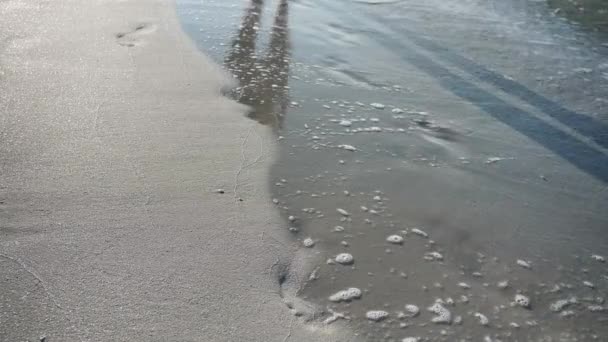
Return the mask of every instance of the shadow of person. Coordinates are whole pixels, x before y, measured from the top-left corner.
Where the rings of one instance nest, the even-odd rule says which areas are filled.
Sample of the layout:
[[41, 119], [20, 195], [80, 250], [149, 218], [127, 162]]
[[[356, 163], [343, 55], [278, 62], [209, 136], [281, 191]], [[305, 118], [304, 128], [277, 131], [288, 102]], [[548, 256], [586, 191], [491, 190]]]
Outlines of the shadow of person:
[[224, 65], [234, 76], [239, 81], [239, 86], [232, 91], [232, 97], [239, 102], [246, 105], [251, 109], [246, 116], [262, 124], [270, 126], [275, 130], [281, 129], [286, 113], [288, 105], [289, 90], [288, 86], [290, 53], [288, 22], [288, 0], [280, 0], [275, 16], [269, 43], [266, 52], [261, 56], [256, 56], [256, 43], [264, 2], [263, 0], [251, 0], [251, 4], [247, 9], [240, 28], [225, 58]]

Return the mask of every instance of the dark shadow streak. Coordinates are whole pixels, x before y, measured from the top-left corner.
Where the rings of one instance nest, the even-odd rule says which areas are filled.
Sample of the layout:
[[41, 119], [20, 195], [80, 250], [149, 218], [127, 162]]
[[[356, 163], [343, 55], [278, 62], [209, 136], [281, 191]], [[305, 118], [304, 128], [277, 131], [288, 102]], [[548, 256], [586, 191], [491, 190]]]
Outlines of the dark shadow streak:
[[[411, 49], [407, 49], [402, 45], [402, 51], [408, 51], [405, 55], [400, 56], [407, 62], [422, 70], [438, 80], [442, 86], [458, 96], [470, 102], [486, 112], [496, 119], [506, 124], [557, 154], [585, 172], [608, 184], [608, 157], [602, 153], [575, 138], [540, 119], [486, 91], [459, 76], [452, 73], [444, 67]], [[381, 43], [393, 48], [398, 42], [381, 38]]]
[[399, 29], [408, 34], [408, 38], [417, 45], [435, 54], [435, 56], [456, 66], [483, 81], [492, 84], [504, 92], [512, 95], [526, 102], [565, 125], [585, 136], [591, 139], [602, 147], [608, 148], [608, 127], [603, 123], [587, 115], [578, 113], [563, 107], [557, 103], [544, 97], [520, 84], [486, 68], [465, 57], [457, 54], [451, 51], [447, 48], [443, 47], [404, 28]]
[[[544, 111], [550, 111], [550, 115], [563, 122], [571, 123], [573, 129], [591, 136], [596, 142], [606, 143], [603, 126], [591, 118], [565, 109], [553, 102], [502, 76], [492, 72], [425, 39], [426, 44], [421, 44], [423, 39], [407, 29], [394, 30], [385, 22], [379, 22], [364, 13], [355, 13], [350, 9], [351, 23], [357, 25], [353, 18], [370, 23], [377, 32], [371, 33], [372, 38], [390, 50], [395, 51], [395, 47], [399, 47], [399, 51], [404, 51], [403, 59], [438, 80], [445, 89], [475, 105], [495, 118], [560, 156], [581, 170], [608, 184], [608, 157], [598, 150], [527, 112], [507, 102], [461, 77], [402, 43], [399, 39], [391, 39], [398, 36], [395, 32], [403, 31], [409, 34], [408, 38], [418, 46], [429, 50], [441, 58], [449, 54], [451, 62], [466, 65], [464, 69], [483, 80], [496, 82], [503, 91], [516, 94]], [[325, 6], [339, 11], [336, 2], [325, 2]]]
[[288, 83], [290, 50], [288, 24], [288, 0], [280, 0], [270, 35], [270, 40], [267, 50], [261, 59], [256, 54], [256, 43], [264, 0], [252, 0], [243, 19], [242, 25], [227, 54], [224, 63], [239, 82], [239, 86], [230, 95], [239, 102], [249, 106], [250, 110], [247, 116], [265, 125], [271, 126], [276, 130], [281, 130], [288, 106]]

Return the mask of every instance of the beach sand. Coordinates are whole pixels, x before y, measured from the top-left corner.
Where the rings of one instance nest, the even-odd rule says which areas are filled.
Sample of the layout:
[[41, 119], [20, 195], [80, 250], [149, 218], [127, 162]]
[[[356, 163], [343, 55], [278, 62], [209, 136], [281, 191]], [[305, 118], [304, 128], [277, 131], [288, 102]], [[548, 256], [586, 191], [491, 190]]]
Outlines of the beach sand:
[[0, 157], [0, 341], [40, 340], [60, 341], [354, 341], [338, 322], [325, 327], [304, 322], [314, 308], [291, 298], [305, 274], [304, 259], [293, 260], [304, 252], [294, 245], [272, 205], [266, 178], [275, 150], [270, 130], [243, 116], [246, 108], [220, 95], [229, 82], [225, 74], [197, 50], [181, 30], [171, 1], [119, 0], [75, 1], [41, 1], [7, 0], [0, 3]]

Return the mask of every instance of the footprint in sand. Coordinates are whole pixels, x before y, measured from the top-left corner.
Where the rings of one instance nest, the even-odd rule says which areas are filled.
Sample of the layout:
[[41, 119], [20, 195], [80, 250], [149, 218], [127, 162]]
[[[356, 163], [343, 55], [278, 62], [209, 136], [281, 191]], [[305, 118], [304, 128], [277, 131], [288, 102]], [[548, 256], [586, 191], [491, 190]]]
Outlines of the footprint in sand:
[[139, 46], [143, 44], [142, 36], [152, 33], [158, 29], [156, 25], [148, 23], [140, 23], [134, 27], [134, 29], [128, 32], [122, 32], [115, 35], [118, 44], [128, 47], [132, 47]]

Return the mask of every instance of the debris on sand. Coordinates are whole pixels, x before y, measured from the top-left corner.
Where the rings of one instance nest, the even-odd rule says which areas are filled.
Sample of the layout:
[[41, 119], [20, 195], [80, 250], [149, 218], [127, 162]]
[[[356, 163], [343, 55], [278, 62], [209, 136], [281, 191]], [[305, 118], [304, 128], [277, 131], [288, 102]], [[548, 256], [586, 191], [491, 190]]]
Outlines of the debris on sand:
[[341, 302], [345, 301], [347, 302], [352, 300], [361, 298], [362, 294], [362, 290], [352, 287], [354, 288], [347, 288], [349, 289], [339, 291], [329, 297], [329, 300], [333, 302]]
[[498, 288], [503, 290], [509, 287], [509, 281], [507, 280], [502, 280], [504, 281], [499, 281], [497, 284], [497, 286]]
[[398, 235], [391, 235], [387, 237], [386, 241], [390, 243], [397, 244], [402, 244], [404, 240], [404, 239], [402, 236]]
[[383, 320], [389, 316], [389, 313], [385, 311], [381, 310], [372, 310], [366, 312], [366, 318], [369, 320], [378, 322], [379, 321]]
[[354, 258], [351, 254], [347, 253], [342, 253], [340, 254], [339, 254], [334, 258], [336, 262], [340, 264], [347, 265], [351, 264], [354, 262]]
[[436, 303], [429, 307], [427, 310], [436, 315], [436, 316], [431, 319], [432, 324], [433, 323], [440, 324], [451, 324], [452, 316], [451, 317], [451, 312], [440, 303], [441, 302], [436, 302]]
[[604, 257], [600, 255], [595, 254], [591, 256], [592, 259], [596, 261], [604, 263], [606, 261], [605, 257]]

